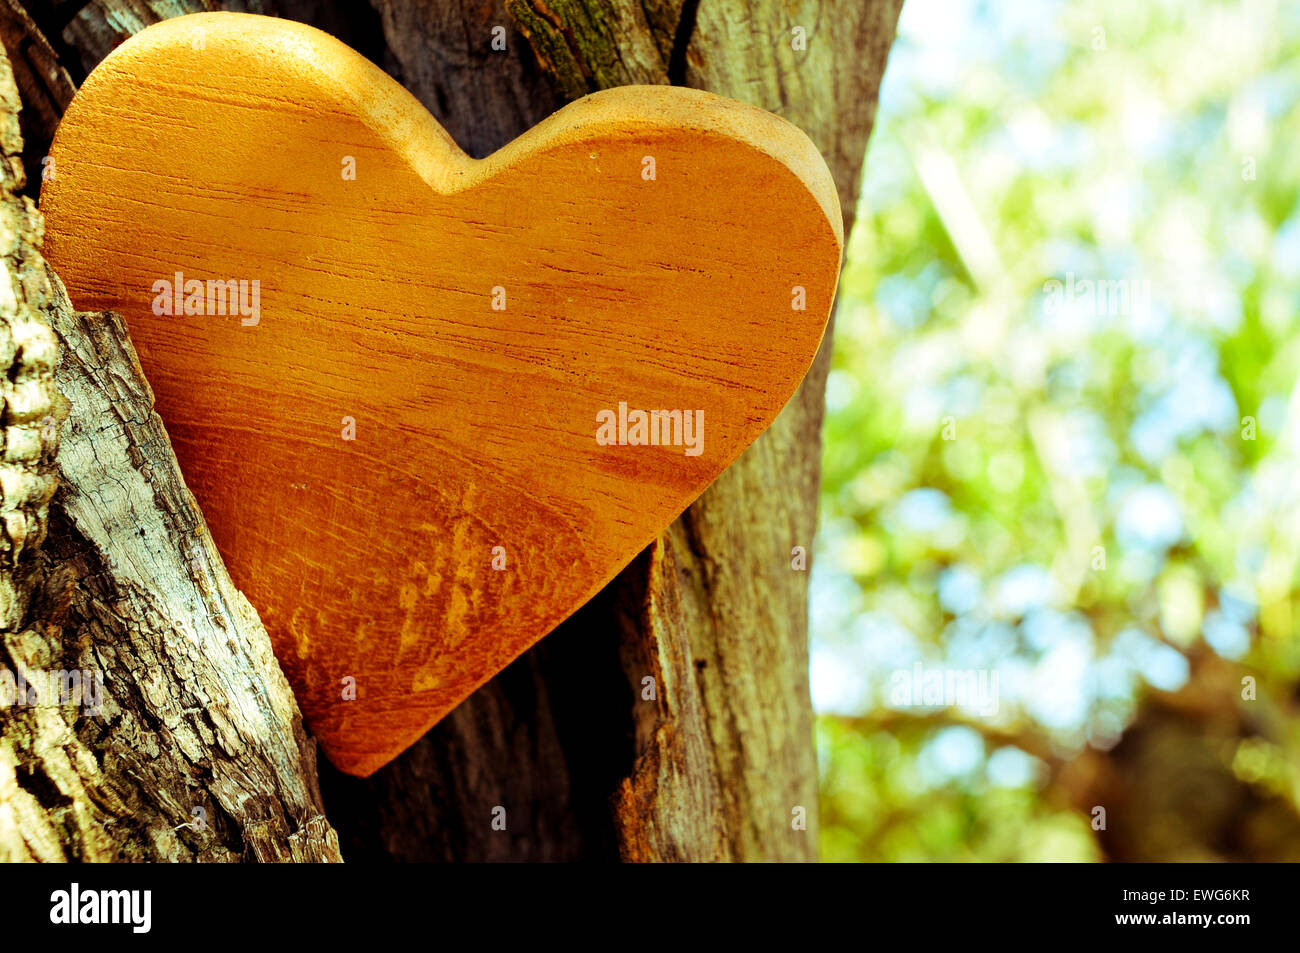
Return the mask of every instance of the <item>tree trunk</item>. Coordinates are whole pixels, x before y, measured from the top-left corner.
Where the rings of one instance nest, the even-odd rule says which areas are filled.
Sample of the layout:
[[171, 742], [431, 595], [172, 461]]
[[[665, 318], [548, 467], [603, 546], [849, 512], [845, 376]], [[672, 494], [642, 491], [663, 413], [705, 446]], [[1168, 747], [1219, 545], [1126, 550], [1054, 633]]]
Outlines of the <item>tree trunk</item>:
[[[227, 4], [187, 0], [0, 0], [0, 27], [14, 77], [1, 70], [8, 276], [17, 299], [0, 352], [11, 365], [6, 388], [1, 604], [6, 666], [13, 671], [103, 670], [103, 713], [87, 718], [84, 706], [49, 704], [0, 712], [0, 859], [337, 859], [406, 860], [810, 860], [816, 857], [816, 769], [807, 678], [807, 572], [792, 567], [795, 546], [810, 552], [816, 521], [822, 406], [830, 336], [796, 396], [767, 433], [602, 593], [465, 702], [397, 760], [364, 781], [316, 764], [315, 751], [256, 614], [232, 585], [180, 475], [121, 323], [109, 315], [77, 315], [38, 257], [39, 218], [22, 197], [21, 162], [37, 178], [55, 124], [78, 81], [128, 33], [181, 10], [234, 9], [301, 19], [328, 30], [382, 66], [416, 95], [470, 154], [486, 156], [577, 95], [626, 83], [678, 83], [711, 90], [773, 110], [801, 127], [824, 152], [850, 220], [879, 85], [901, 0], [684, 0], [506, 0], [483, 4], [462, 0], [249, 0]], [[63, 347], [56, 393], [51, 326]], [[492, 49], [494, 26], [507, 29], [507, 50]], [[506, 830], [493, 829], [496, 807], [506, 808]], [[24, 108], [21, 145], [15, 115], [19, 91]]]

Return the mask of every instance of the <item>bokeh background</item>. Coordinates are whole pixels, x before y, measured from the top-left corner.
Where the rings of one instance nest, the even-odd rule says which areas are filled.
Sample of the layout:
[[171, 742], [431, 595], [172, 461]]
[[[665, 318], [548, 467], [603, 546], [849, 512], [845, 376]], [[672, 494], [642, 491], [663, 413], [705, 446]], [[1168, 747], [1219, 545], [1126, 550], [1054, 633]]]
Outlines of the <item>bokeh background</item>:
[[[813, 566], [812, 694], [817, 713], [824, 860], [947, 861], [1300, 860], [1300, 143], [1300, 3], [907, 0], [886, 76], [841, 290], [828, 399], [820, 544]], [[905, 697], [920, 664], [924, 679], [966, 672], [982, 677], [991, 698]]]

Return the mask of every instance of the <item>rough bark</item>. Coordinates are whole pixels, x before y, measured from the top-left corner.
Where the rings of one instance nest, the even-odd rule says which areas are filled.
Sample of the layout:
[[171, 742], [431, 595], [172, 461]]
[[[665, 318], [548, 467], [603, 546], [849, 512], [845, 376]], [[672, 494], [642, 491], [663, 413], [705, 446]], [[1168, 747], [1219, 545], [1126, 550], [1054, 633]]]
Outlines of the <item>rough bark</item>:
[[0, 578], [5, 706], [0, 712], [0, 860], [338, 860], [338, 839], [323, 817], [312, 745], [257, 615], [231, 583], [201, 516], [183, 482], [124, 328], [114, 315], [78, 315], [39, 255], [40, 219], [23, 189], [17, 86], [6, 57], [0, 56], [0, 84], [4, 277], [0, 299], [4, 360], [3, 564]]
[[[326, 806], [349, 858], [509, 860], [807, 860], [816, 858], [816, 770], [807, 679], [807, 573], [792, 568], [792, 547], [812, 548], [829, 335], [808, 378], [776, 423], [715, 485], [593, 601], [485, 686], [395, 762], [363, 782], [320, 768]], [[167, 14], [222, 7], [294, 17], [328, 29], [384, 67], [417, 95], [469, 153], [485, 156], [569, 100], [592, 90], [625, 83], [678, 83], [705, 88], [770, 109], [802, 127], [826, 155], [850, 221], [867, 137], [900, 0], [836, 0], [830, 3], [727, 0], [491, 0], [377, 0], [372, 1], [260, 0], [223, 4], [190, 0], [71, 0], [54, 7], [31, 0], [32, 24], [49, 42], [28, 41], [32, 89], [56, 115], [66, 101], [57, 63], [75, 83], [124, 36]], [[137, 545], [105, 555], [111, 535], [90, 533], [85, 512], [54, 510], [52, 540], [45, 546], [45, 582], [36, 616], [78, 620], [61, 645], [118, 645], [121, 682], [134, 684], [143, 663], [165, 687], [148, 725], [166, 770], [141, 776], [138, 762], [103, 769], [104, 739], [86, 738], [78, 757], [102, 760], [93, 780], [125, 784], [132, 796], [167, 806], [157, 827], [126, 837], [128, 844], [153, 844], [166, 823], [184, 824], [195, 797], [180, 795], [176, 779], [211, 795], [253, 784], [252, 810], [275, 811], [261, 796], [274, 791], [287, 806], [262, 829], [249, 817], [218, 809], [219, 845], [183, 841], [191, 855], [328, 856], [333, 844], [316, 799], [311, 752], [280, 693], [283, 683], [255, 618], [227, 582], [200, 519], [171, 500], [154, 504], [150, 521], [177, 535], [155, 542], [167, 559], [148, 570], [180, 591], [143, 631], [110, 632], [106, 620], [148, 604], [120, 560]], [[156, 450], [146, 464], [111, 464], [137, 476], [173, 467], [161, 431], [139, 434], [144, 384], [116, 380], [129, 347], [118, 325], [79, 318], [56, 322], [74, 354], [91, 347], [114, 357], [109, 379], [81, 378], [82, 398], [93, 404], [97, 387], [118, 423], [112, 441], [142, 441]], [[221, 693], [182, 695], [191, 663], [216, 676], [232, 663], [267, 697], [260, 737], [247, 736], [238, 757], [223, 749], [222, 728], [248, 732], [243, 709], [218, 728], [208, 712]], [[214, 613], [245, 640], [222, 657], [194, 658], [185, 634], [210, 639], [222, 626], [197, 624], [196, 609]], [[88, 507], [107, 473], [70, 474]], [[127, 708], [144, 711], [156, 701], [134, 687]], [[74, 791], [66, 815], [100, 803]], [[200, 547], [202, 569], [171, 556]], [[492, 50], [493, 27], [506, 27], [507, 50]], [[490, 823], [497, 806], [507, 808], [507, 830]], [[53, 131], [46, 120], [33, 123], [34, 143]], [[7, 48], [32, 27], [13, 28], [6, 31]], [[793, 48], [795, 26], [805, 31], [807, 50]], [[806, 830], [791, 824], [798, 807], [807, 817]]]

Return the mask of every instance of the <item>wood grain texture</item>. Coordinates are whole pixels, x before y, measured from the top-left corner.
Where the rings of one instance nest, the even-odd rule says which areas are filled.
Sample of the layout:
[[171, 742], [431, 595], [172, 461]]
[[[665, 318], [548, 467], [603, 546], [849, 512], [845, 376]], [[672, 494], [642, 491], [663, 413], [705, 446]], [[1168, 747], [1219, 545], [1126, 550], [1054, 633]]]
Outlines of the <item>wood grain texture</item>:
[[[841, 241], [837, 195], [818, 153], [800, 132], [764, 112], [697, 92], [651, 86], [584, 98], [485, 161], [468, 159], [416, 101], [363, 59], [320, 32], [267, 18], [214, 14], [167, 21], [127, 42], [94, 72], [68, 110], [51, 150], [59, 173], [43, 190], [48, 256], [79, 306], [123, 311], [187, 477], [237, 584], [259, 609], [313, 731], [338, 767], [362, 776], [385, 764], [467, 695], [591, 597], [688, 505], [777, 416], [815, 355], [835, 289]], [[703, 411], [702, 454], [677, 446], [600, 446], [596, 413], [620, 408]], [[154, 315], [155, 283], [180, 272], [189, 280], [261, 282], [259, 315]], [[805, 289], [806, 310], [791, 308], [795, 286]], [[340, 173], [347, 156], [357, 160], [355, 181]], [[342, 438], [343, 417], [355, 421], [355, 440]], [[493, 569], [495, 546], [504, 546], [505, 570]], [[346, 699], [343, 679], [356, 679], [357, 699]], [[643, 178], [646, 156], [654, 157], [655, 179]]]
[[[191, 494], [186, 489], [125, 330], [116, 314], [75, 314], [54, 277], [53, 325], [62, 351], [56, 383], [71, 407], [62, 428], [58, 457], [60, 487], [33, 600], [34, 623], [7, 640], [9, 656], [20, 670], [99, 671], [103, 682], [102, 710], [46, 704], [17, 712], [0, 754], [0, 775], [13, 781], [17, 833], [28, 843], [41, 843], [36, 859], [96, 861], [151, 860], [338, 861], [338, 839], [323, 814], [316, 772], [316, 753], [257, 614], [231, 582]], [[33, 792], [36, 810], [22, 811], [24, 786]], [[0, 837], [0, 853], [21, 839]]]
[[[806, 860], [816, 858], [816, 776], [807, 685], [807, 573], [791, 571], [784, 543], [808, 539], [815, 525], [819, 431], [829, 334], [813, 369], [776, 423], [670, 529], [589, 603], [451, 713], [402, 756], [367, 779], [350, 778], [321, 763], [326, 808], [350, 859], [454, 860], [613, 859], [630, 853], [654, 859]], [[416, 96], [471, 155], [486, 155], [542, 120], [565, 100], [556, 90], [575, 80], [583, 92], [630, 80], [601, 69], [599, 63], [630, 64], [646, 28], [665, 53], [648, 82], [694, 83], [777, 112], [801, 126], [827, 158], [851, 222], [860, 168], [899, 0], [703, 0], [699, 5], [615, 0], [536, 4], [534, 36], [526, 39], [500, 0], [372, 0], [382, 14], [382, 35], [375, 37], [377, 16], [365, 0], [67, 0], [53, 16], [45, 0], [30, 0], [28, 6], [76, 81], [127, 36], [159, 18], [207, 8], [252, 9], [305, 20], [330, 31], [383, 67]], [[537, 47], [556, 50], [576, 22], [600, 21], [602, 42], [570, 44], [574, 59], [553, 64], [569, 76], [548, 85]], [[781, 741], [757, 745], [730, 730], [708, 731], [709, 724], [737, 725], [730, 708], [781, 711], [756, 723]], [[641, 680], [658, 665], [681, 673], [672, 690], [649, 702], [640, 698]], [[145, 830], [117, 827], [122, 849], [154, 853]], [[787, 56], [791, 23], [814, 23], [806, 52]], [[144, 804], [170, 803], [173, 793], [147, 779], [137, 794]], [[788, 812], [796, 804], [808, 809], [808, 831], [792, 832]], [[190, 672], [158, 667], [157, 678], [170, 685], [185, 683]], [[509, 830], [493, 829], [490, 812], [497, 805], [509, 806]], [[490, 49], [491, 30], [501, 24], [510, 32], [506, 51]], [[117, 785], [128, 780], [109, 764], [101, 781]], [[90, 787], [68, 796], [77, 805], [100, 795]], [[730, 572], [703, 582], [708, 566], [724, 563]], [[120, 544], [147, 561], [150, 550], [127, 539]], [[238, 837], [241, 820], [232, 818], [222, 842]], [[624, 783], [638, 792], [633, 800], [613, 796]], [[103, 576], [92, 566], [78, 589]], [[39, 765], [27, 786], [41, 794]], [[57, 541], [66, 522], [57, 520], [50, 537]]]
[[[231, 583], [177, 467], [123, 326], [114, 316], [77, 314], [39, 254], [41, 218], [22, 193], [24, 176], [18, 118], [18, 89], [6, 55], [0, 53], [0, 208], [1, 282], [11, 291], [0, 306], [0, 351], [5, 361], [2, 556], [0, 563], [0, 671], [39, 687], [37, 698], [0, 706], [0, 861], [227, 860], [339, 860], [338, 838], [323, 816], [313, 746], [257, 616]], [[47, 676], [99, 673], [94, 705], [52, 694]], [[17, 73], [39, 75], [49, 47], [33, 38], [17, 50], [37, 58]]]
[[[776, 422], [657, 541], [584, 608], [474, 695], [397, 760], [364, 782], [340, 777], [323, 765], [325, 801], [350, 857], [406, 859], [507, 859], [814, 860], [817, 855], [817, 775], [808, 684], [808, 573], [791, 570], [790, 547], [810, 545], [816, 526], [824, 387], [830, 354], [828, 334], [809, 374]], [[468, 0], [374, 0], [384, 15], [388, 68], [446, 123], [442, 107], [473, 85], [492, 107], [459, 115], [458, 139], [491, 150], [542, 117], [521, 106], [515, 76], [538, 98], [536, 70], [548, 69], [556, 95], [636, 81], [697, 85], [769, 109], [799, 125], [825, 155], [841, 195], [846, 230], [853, 218], [863, 159], [900, 0], [703, 0], [693, 3], [592, 0], [501, 5]], [[481, 53], [494, 24], [523, 23], [528, 41], [490, 59]], [[510, 833], [493, 830], [486, 819], [495, 804], [512, 805]], [[642, 699], [643, 678], [670, 671], [673, 688]], [[662, 53], [657, 64], [637, 60], [647, 30]], [[794, 25], [808, 27], [806, 50], [791, 49]], [[582, 23], [600, 22], [599, 42], [579, 36]], [[807, 830], [792, 831], [791, 811], [806, 811]], [[521, 123], [498, 134], [501, 115]], [[614, 642], [618, 654], [591, 652]]]

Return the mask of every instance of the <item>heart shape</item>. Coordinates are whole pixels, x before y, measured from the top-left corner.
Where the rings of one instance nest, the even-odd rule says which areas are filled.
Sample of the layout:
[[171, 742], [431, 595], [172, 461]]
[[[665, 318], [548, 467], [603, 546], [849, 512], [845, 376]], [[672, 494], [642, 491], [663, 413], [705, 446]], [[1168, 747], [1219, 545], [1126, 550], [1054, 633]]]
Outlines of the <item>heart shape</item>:
[[162, 21], [125, 42], [88, 77], [58, 128], [41, 200], [47, 223], [45, 253], [79, 308], [123, 313], [185, 476], [235, 581], [259, 611], [311, 729], [340, 770], [365, 777], [399, 754], [447, 712], [590, 598], [665, 528], [770, 424], [805, 375], [820, 342], [837, 283], [842, 236], [836, 191], [819, 153], [797, 128], [762, 110], [682, 87], [627, 87], [582, 98], [485, 160], [470, 160], [412, 96], [361, 56], [317, 29], [266, 17], [214, 12]]

